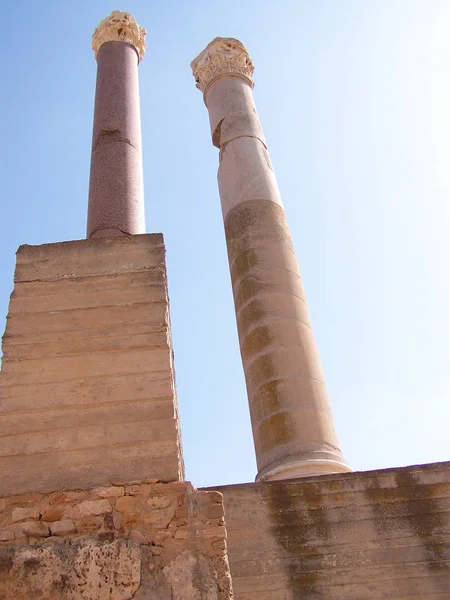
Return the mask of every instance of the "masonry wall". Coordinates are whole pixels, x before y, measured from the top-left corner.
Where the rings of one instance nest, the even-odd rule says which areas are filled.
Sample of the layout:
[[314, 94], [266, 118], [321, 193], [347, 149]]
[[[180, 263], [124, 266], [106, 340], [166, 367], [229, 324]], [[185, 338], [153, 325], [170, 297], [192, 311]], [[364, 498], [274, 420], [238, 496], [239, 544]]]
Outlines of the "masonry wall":
[[226, 550], [226, 533], [222, 495], [217, 492], [200, 492], [186, 482], [148, 484], [141, 482], [91, 489], [15, 495], [0, 498], [0, 600], [139, 600], [232, 600], [232, 590]]
[[450, 462], [371, 472], [333, 475], [271, 483], [235, 485], [215, 488], [223, 492], [228, 535], [228, 550], [234, 591], [236, 600], [372, 600], [386, 598], [393, 600], [448, 600], [450, 596]]
[[105, 239], [86, 240], [36, 246], [21, 246], [17, 253], [14, 290], [11, 296], [3, 345], [3, 361], [0, 381], [0, 494], [83, 488], [108, 484], [113, 481], [151, 478], [156, 481], [177, 481], [183, 479], [183, 472], [172, 357], [163, 235], [152, 234]]

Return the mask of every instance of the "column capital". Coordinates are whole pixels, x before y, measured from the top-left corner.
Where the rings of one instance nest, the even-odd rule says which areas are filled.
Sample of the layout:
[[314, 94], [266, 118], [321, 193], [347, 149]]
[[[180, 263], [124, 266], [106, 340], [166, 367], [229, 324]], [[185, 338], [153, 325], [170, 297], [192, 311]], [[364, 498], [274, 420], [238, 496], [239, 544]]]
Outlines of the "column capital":
[[109, 16], [102, 20], [94, 32], [92, 38], [92, 48], [95, 54], [95, 58], [97, 58], [98, 52], [102, 44], [112, 41], [116, 41], [126, 43], [133, 45], [137, 52], [140, 62], [145, 54], [145, 49], [146, 45], [145, 40], [146, 31], [143, 27], [139, 26], [133, 16], [126, 12], [115, 10]]
[[254, 68], [248, 52], [244, 45], [238, 40], [234, 38], [229, 38], [215, 37], [206, 47], [191, 63], [192, 71], [196, 81], [196, 87], [205, 94], [211, 83], [218, 78], [231, 75], [241, 77], [252, 87], [255, 85], [251, 78]]

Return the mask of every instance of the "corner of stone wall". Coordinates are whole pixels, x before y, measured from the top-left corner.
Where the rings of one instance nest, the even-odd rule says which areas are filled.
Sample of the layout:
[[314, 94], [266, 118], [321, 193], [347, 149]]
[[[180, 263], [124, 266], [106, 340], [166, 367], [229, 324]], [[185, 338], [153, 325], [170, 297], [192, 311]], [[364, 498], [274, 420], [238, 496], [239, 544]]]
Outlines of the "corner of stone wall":
[[232, 600], [233, 596], [228, 559], [222, 494], [215, 491], [198, 491], [189, 482], [161, 483], [152, 480], [135, 482], [117, 482], [113, 485], [91, 489], [13, 495], [0, 498], [0, 599], [5, 600], [56, 600], [124, 600], [154, 597], [163, 600]]

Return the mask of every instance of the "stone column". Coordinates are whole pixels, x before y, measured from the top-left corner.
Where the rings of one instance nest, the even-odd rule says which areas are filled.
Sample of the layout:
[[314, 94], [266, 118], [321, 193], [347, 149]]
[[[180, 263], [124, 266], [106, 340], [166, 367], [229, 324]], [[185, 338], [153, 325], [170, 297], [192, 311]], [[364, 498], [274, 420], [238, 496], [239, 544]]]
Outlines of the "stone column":
[[93, 35], [93, 49], [98, 62], [91, 162], [87, 238], [108, 237], [144, 233], [145, 229], [141, 133], [138, 76], [138, 65], [145, 52], [145, 29], [139, 26], [130, 14], [114, 10], [111, 15], [100, 23]]
[[197, 86], [203, 93], [209, 113], [213, 144], [220, 149], [218, 178], [242, 359], [246, 381], [258, 468], [257, 480], [273, 480], [350, 471], [339, 448], [323, 374], [307, 308], [302, 282], [279, 191], [254, 103], [251, 78], [254, 69], [246, 49], [238, 40], [231, 38], [215, 38], [191, 64]]

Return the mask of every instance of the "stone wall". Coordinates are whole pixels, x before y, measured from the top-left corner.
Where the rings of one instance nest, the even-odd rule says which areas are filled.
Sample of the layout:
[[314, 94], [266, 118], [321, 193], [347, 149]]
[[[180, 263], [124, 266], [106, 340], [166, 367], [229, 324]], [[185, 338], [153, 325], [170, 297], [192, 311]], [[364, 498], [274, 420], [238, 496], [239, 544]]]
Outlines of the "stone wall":
[[138, 483], [117, 485], [85, 490], [23, 494], [0, 498], [0, 600], [117, 600], [137, 599], [174, 600], [229, 600], [233, 597], [226, 550], [226, 535], [222, 495], [216, 491], [206, 492], [197, 491], [188, 483]]
[[105, 485], [114, 480], [153, 478], [164, 481], [183, 480], [183, 470], [174, 379], [169, 317], [164, 243], [161, 233], [20, 247], [17, 254], [14, 289], [11, 298], [3, 344], [3, 361], [0, 382], [0, 494]]
[[280, 482], [226, 486], [215, 488], [223, 492], [228, 535], [228, 550], [235, 597], [239, 600], [371, 600], [386, 598], [393, 600], [448, 600], [450, 596], [450, 463], [435, 464], [370, 472], [331, 475]]

